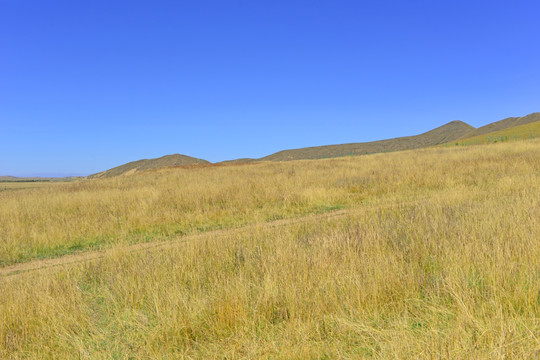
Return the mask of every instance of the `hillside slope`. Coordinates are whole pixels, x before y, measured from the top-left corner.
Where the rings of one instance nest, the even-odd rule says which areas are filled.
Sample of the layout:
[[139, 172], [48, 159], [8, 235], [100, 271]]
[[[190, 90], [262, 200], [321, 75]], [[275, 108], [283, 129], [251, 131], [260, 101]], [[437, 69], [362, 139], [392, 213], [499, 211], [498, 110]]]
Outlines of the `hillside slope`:
[[335, 157], [349, 155], [359, 155], [373, 153], [388, 152], [413, 149], [441, 144], [458, 139], [474, 130], [475, 128], [461, 121], [453, 121], [440, 127], [419, 135], [362, 143], [352, 143], [346, 144], [311, 147], [281, 151], [262, 158], [259, 160], [278, 161], [304, 159], [316, 159], [330, 157]]
[[[477, 129], [470, 125], [458, 120], [451, 122], [427, 132], [417, 135], [370, 142], [318, 146], [280, 151], [258, 159], [245, 158], [222, 161], [214, 165], [244, 164], [259, 161], [279, 161], [328, 158], [344, 156], [408, 150], [450, 143], [456, 141], [462, 141], [484, 135], [540, 121], [540, 113], [533, 113], [526, 116], [507, 118], [484, 126]], [[126, 175], [145, 170], [176, 166], [200, 164], [210, 164], [208, 161], [179, 154], [173, 154], [154, 159], [145, 159], [132, 162], [89, 176], [88, 178], [108, 177]], [[513, 136], [520, 134], [509, 134]]]
[[219, 162], [213, 164], [218, 165], [222, 165], [241, 164], [245, 164], [252, 163], [258, 161], [258, 159], [250, 158], [238, 158], [240, 159], [226, 160]]
[[512, 127], [475, 136], [471, 136], [447, 143], [451, 145], [455, 144], [462, 145], [484, 144], [511, 141], [529, 140], [535, 138], [540, 137], [540, 121]]
[[88, 176], [88, 178], [95, 178], [110, 177], [122, 175], [127, 175], [146, 170], [175, 166], [199, 164], [209, 164], [209, 162], [205, 160], [179, 154], [173, 154], [171, 155], [167, 155], [159, 158], [149, 159], [144, 159], [127, 163], [123, 165], [98, 173]]
[[540, 112], [536, 112], [522, 117], [511, 117], [495, 122], [489, 124], [478, 128], [463, 136], [459, 139], [464, 139], [471, 138], [482, 135], [486, 135], [490, 133], [507, 129], [540, 121]]

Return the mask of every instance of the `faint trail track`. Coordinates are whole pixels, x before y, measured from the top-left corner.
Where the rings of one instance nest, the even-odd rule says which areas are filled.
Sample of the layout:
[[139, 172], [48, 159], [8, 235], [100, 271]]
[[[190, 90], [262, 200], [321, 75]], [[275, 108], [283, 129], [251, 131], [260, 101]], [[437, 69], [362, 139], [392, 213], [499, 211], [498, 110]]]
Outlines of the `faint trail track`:
[[165, 249], [180, 245], [185, 242], [208, 238], [223, 237], [243, 232], [250, 229], [261, 228], [272, 228], [311, 221], [311, 220], [326, 219], [341, 217], [368, 210], [373, 210], [391, 208], [397, 208], [417, 204], [425, 199], [402, 203], [398, 203], [374, 205], [317, 214], [294, 218], [284, 219], [263, 223], [252, 224], [237, 228], [209, 231], [197, 234], [184, 236], [174, 239], [165, 241], [142, 243], [107, 248], [102, 250], [93, 250], [76, 253], [55, 258], [34, 260], [28, 262], [20, 263], [0, 268], [0, 279], [14, 278], [25, 273], [38, 270], [43, 270], [55, 267], [74, 264], [103, 258], [107, 254], [119, 250], [123, 252], [133, 252], [156, 249]]

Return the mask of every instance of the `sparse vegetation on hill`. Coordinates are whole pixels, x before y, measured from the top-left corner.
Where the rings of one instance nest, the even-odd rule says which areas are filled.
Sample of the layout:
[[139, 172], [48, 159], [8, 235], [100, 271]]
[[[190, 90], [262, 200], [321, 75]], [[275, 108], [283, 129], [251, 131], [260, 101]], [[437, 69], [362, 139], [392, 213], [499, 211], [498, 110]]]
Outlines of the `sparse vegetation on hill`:
[[208, 164], [208, 161], [179, 154], [175, 154], [171, 155], [167, 155], [159, 158], [151, 159], [144, 159], [128, 163], [102, 172], [88, 176], [91, 178], [101, 178], [118, 176], [123, 175], [131, 175], [137, 172], [153, 169], [186, 165], [201, 164]]
[[[538, 262], [540, 255], [540, 226], [537, 214], [540, 207], [540, 142], [536, 140], [489, 146], [433, 148], [387, 154], [322, 160], [184, 169], [171, 169], [65, 185], [10, 194], [0, 194], [0, 232], [2, 259], [20, 260], [21, 248], [33, 255], [60, 244], [77, 244], [77, 236], [109, 235], [109, 242], [118, 244], [96, 260], [47, 268], [0, 277], [0, 358], [238, 358], [495, 359], [500, 358], [535, 359], [540, 348], [540, 288]], [[179, 229], [179, 242], [167, 248], [134, 252], [120, 245], [141, 234], [149, 235], [144, 241], [159, 241], [159, 234], [172, 236]], [[259, 225], [232, 232], [202, 234], [196, 241], [181, 242], [186, 225], [196, 224], [201, 230], [239, 226], [250, 223]], [[341, 217], [306, 219], [271, 227], [263, 225], [276, 219], [329, 211], [341, 207], [345, 212]]]
[[364, 143], [357, 143], [321, 146], [281, 151], [262, 158], [260, 160], [279, 161], [305, 159], [315, 159], [328, 158], [352, 155], [360, 155], [385, 152], [389, 152], [416, 149], [436, 145], [457, 139], [472, 131], [475, 128], [461, 121], [454, 121], [435, 129], [419, 135]]
[[222, 161], [216, 164], [226, 165], [229, 164], [244, 164], [251, 163], [259, 161], [258, 159], [248, 158], [238, 158], [240, 159], [228, 160]]
[[467, 134], [463, 136], [463, 139], [476, 137], [484, 135], [491, 133], [500, 131], [515, 127], [532, 123], [540, 121], [540, 113], [536, 112], [522, 117], [512, 117], [498, 121], [476, 129]]
[[[259, 159], [245, 158], [223, 161], [214, 165], [243, 164], [261, 161], [282, 161], [306, 159], [318, 159], [391, 152], [423, 148], [484, 135], [489, 133], [535, 122], [540, 121], [540, 113], [534, 113], [523, 117], [513, 117], [492, 123], [477, 129], [461, 121], [454, 121], [425, 133], [419, 135], [362, 143], [355, 143], [319, 146], [287, 150], [280, 151]], [[145, 170], [179, 166], [185, 166], [201, 164], [210, 164], [208, 161], [177, 154], [154, 159], [134, 161], [97, 174], [90, 175], [89, 178], [110, 177], [122, 175], [128, 175]]]
[[505, 142], [512, 142], [526, 140], [531, 140], [540, 137], [540, 120], [538, 121], [513, 127], [505, 128], [501, 130], [457, 140], [445, 145], [466, 145], [487, 144], [491, 144]]

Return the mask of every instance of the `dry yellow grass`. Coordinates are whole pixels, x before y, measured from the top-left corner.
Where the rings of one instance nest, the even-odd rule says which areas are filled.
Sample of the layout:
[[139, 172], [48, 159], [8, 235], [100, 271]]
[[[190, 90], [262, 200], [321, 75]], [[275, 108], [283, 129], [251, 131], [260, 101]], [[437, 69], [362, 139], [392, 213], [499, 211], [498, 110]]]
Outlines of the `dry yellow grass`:
[[35, 189], [44, 187], [48, 187], [62, 185], [66, 183], [61, 181], [56, 182], [50, 181], [0, 181], [0, 193], [6, 191], [24, 190], [31, 189]]
[[[377, 155], [353, 158], [277, 163], [261, 163], [252, 165], [165, 170], [109, 179], [82, 181], [27, 191], [7, 192], [0, 193], [0, 266], [36, 258], [62, 255], [75, 251], [107, 246], [114, 244], [153, 241], [195, 232], [236, 226], [298, 216], [368, 203], [392, 202], [398, 198], [403, 201], [429, 196], [431, 192], [446, 188], [451, 189], [462, 181], [454, 171], [455, 164], [450, 156], [445, 164], [436, 156], [415, 156], [423, 152], [411, 153], [404, 152], [393, 156]], [[442, 171], [449, 176], [438, 176]]]
[[[353, 158], [189, 170], [170, 170], [125, 178], [72, 184], [62, 188], [33, 190], [16, 199], [1, 194], [14, 208], [2, 206], [3, 236], [25, 233], [16, 226], [35, 226], [22, 215], [34, 215], [52, 228], [46, 237], [36, 236], [27, 248], [50, 242], [57, 233], [66, 244], [79, 216], [84, 235], [114, 234], [116, 245], [100, 260], [0, 279], [0, 358], [116, 359], [239, 358], [508, 359], [537, 359], [540, 355], [540, 141], [531, 141], [488, 146], [431, 149]], [[132, 253], [121, 246], [128, 236], [127, 224], [147, 229], [160, 224], [170, 225], [187, 216], [185, 231], [191, 231], [189, 225], [261, 223], [277, 216], [296, 216], [338, 205], [349, 208], [347, 218], [303, 221], [275, 228], [253, 227], [218, 238], [210, 235], [164, 250]], [[117, 218], [123, 219], [118, 230], [107, 222]], [[384, 203], [395, 205], [378, 209], [368, 205]], [[4, 255], [18, 247], [4, 247]], [[38, 204], [49, 209], [34, 209]]]
[[165, 170], [109, 179], [84, 181], [22, 192], [0, 192], [0, 264], [8, 264], [41, 257], [62, 255], [77, 250], [106, 246], [117, 243], [129, 243], [162, 239], [200, 231], [223, 228], [323, 211], [349, 203], [354, 198], [338, 186], [328, 183], [333, 180], [318, 177], [317, 172], [324, 176], [331, 174], [331, 164], [324, 164], [302, 170], [303, 165], [283, 165], [270, 163], [255, 165], [251, 167], [242, 166]]

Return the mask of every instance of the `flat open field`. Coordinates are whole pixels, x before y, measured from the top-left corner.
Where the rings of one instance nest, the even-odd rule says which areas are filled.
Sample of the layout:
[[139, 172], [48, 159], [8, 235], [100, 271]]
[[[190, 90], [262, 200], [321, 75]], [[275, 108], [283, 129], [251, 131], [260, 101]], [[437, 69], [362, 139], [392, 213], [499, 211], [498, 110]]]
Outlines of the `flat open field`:
[[44, 187], [55, 186], [65, 183], [63, 182], [39, 181], [0, 181], [0, 193], [4, 191], [22, 190], [31, 189], [35, 189]]
[[333, 159], [162, 170], [115, 178], [90, 180], [39, 188], [0, 192], [0, 290], [0, 358], [115, 359], [239, 358], [320, 359], [348, 358], [387, 359], [535, 359], [540, 357], [540, 141], [533, 140], [464, 147], [443, 147], [395, 153]]

